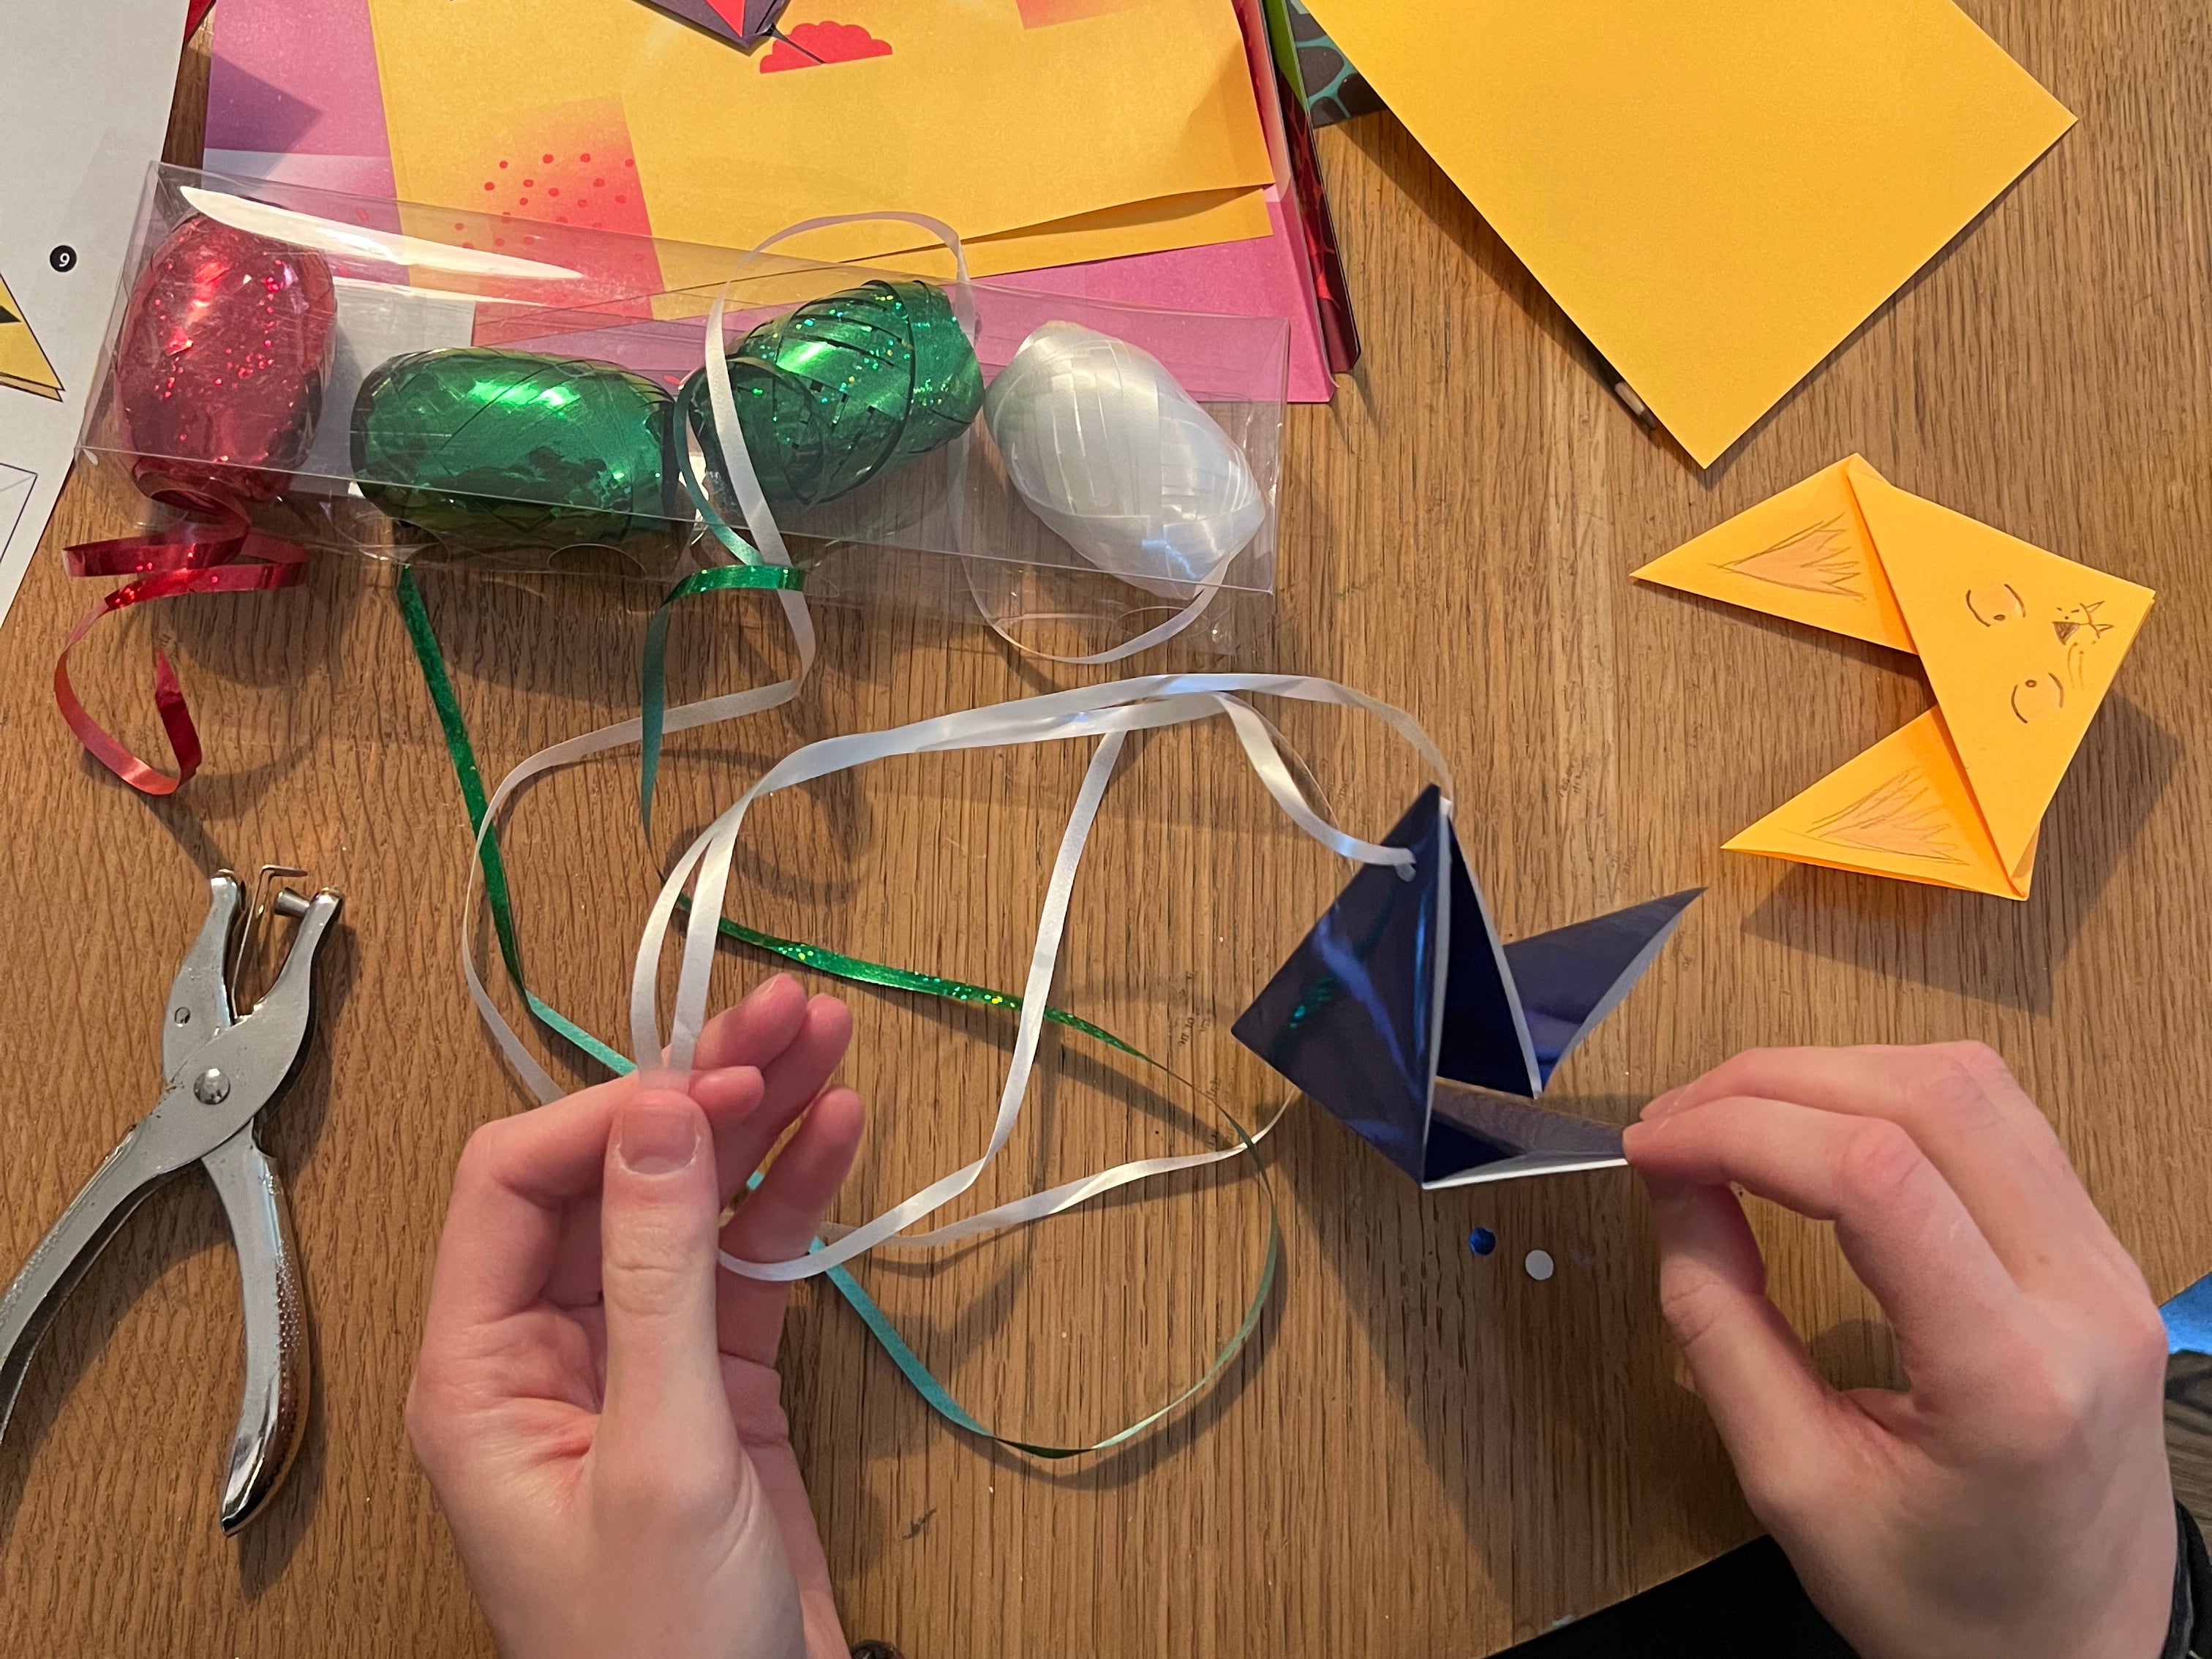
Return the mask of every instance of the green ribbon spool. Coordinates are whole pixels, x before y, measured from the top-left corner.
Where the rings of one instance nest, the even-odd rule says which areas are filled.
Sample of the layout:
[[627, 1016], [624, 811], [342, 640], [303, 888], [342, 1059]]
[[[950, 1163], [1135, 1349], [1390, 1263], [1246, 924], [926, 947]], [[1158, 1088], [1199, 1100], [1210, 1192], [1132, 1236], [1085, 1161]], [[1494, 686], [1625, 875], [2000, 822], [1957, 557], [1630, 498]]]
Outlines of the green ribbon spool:
[[[831, 501], [960, 435], [980, 411], [984, 383], [975, 350], [942, 289], [922, 282], [877, 280], [805, 304], [749, 331], [727, 355], [740, 430], [764, 495], [774, 508], [805, 508]], [[708, 476], [729, 500], [726, 465], [702, 368], [686, 380], [678, 399], [684, 420], [700, 443]]]
[[612, 364], [483, 347], [461, 347], [401, 356], [385, 362], [364, 380], [352, 410], [351, 453], [356, 480], [365, 498], [391, 516], [472, 548], [617, 544], [630, 537], [668, 531], [690, 515], [680, 507], [668, 457], [673, 429], [673, 401], [663, 386]]

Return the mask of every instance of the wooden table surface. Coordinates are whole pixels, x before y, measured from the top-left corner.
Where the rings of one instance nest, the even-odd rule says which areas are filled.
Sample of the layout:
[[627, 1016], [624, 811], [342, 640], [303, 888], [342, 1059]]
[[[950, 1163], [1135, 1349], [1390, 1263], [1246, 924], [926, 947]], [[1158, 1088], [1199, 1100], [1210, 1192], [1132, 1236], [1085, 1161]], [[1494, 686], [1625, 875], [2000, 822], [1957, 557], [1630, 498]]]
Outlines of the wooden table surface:
[[[1367, 350], [1332, 408], [1295, 410], [1287, 435], [1279, 608], [1246, 663], [1339, 678], [1411, 710], [1455, 763], [1465, 847], [1509, 937], [1698, 882], [1710, 890], [1644, 985], [1561, 1078], [1564, 1104], [1614, 1118], [1746, 1044], [1984, 1037], [2011, 1058], [2160, 1296], [2212, 1264], [2203, 1103], [2212, 1097], [2209, 545], [2212, 545], [2212, 35], [2198, 7], [1973, 0], [1969, 9], [2082, 118], [2079, 127], [1717, 466], [1701, 475], [1622, 413], [1540, 289], [1390, 117], [1360, 119], [1321, 142]], [[9, 825], [0, 996], [22, 1087], [0, 1104], [0, 1261], [17, 1261], [155, 1089], [160, 1000], [216, 866], [294, 860], [348, 893], [318, 1041], [270, 1139], [290, 1184], [317, 1330], [319, 1377], [306, 1451], [270, 1516], [234, 1545], [214, 1518], [238, 1382], [239, 1297], [218, 1206], [197, 1178], [159, 1193], [104, 1255], [44, 1344], [0, 1455], [0, 1648], [9, 1654], [454, 1655], [490, 1647], [399, 1417], [450, 1168], [471, 1127], [526, 1103], [473, 1017], [456, 969], [466, 846], [460, 800], [382, 568], [331, 557], [295, 592], [183, 601], [110, 624], [80, 654], [79, 685], [140, 739], [149, 640], [168, 643], [209, 734], [208, 769], [173, 801], [139, 800], [82, 758], [50, 705], [49, 663], [88, 592], [61, 573], [61, 546], [125, 528], [73, 490], [0, 637]], [[1322, 1113], [1298, 1108], [1268, 1156], [1284, 1267], [1258, 1337], [1204, 1402], [1116, 1455], [1047, 1467], [981, 1445], [933, 1418], [835, 1297], [801, 1293], [784, 1351], [787, 1396], [849, 1629], [930, 1659], [979, 1654], [1395, 1655], [1481, 1654], [1698, 1563], [1753, 1529], [1657, 1319], [1646, 1210], [1621, 1172], [1426, 1197]], [[1853, 450], [1903, 486], [2160, 592], [2160, 604], [2050, 815], [2028, 904], [1723, 855], [1722, 840], [1926, 706], [1916, 666], [1876, 649], [1629, 584], [1638, 563]], [[977, 1412], [1011, 1431], [1066, 1438], [1117, 1426], [1202, 1366], [1250, 1291], [1266, 1212], [1251, 1175], [1231, 1169], [926, 1266], [865, 1263], [862, 1276]], [[1114, 790], [1079, 889], [1060, 995], [1254, 1113], [1268, 1084], [1225, 1027], [1342, 879], [1274, 814], [1218, 731], [1152, 736]], [[568, 1012], [614, 1036], [635, 933], [661, 861], [763, 766], [807, 738], [975, 706], [1080, 675], [1027, 665], [974, 623], [825, 612], [823, 668], [799, 707], [677, 744], [653, 842], [636, 828], [634, 763], [618, 756], [526, 794], [509, 838], [533, 982]], [[898, 763], [773, 803], [750, 828], [732, 910], [759, 926], [1012, 988], [1081, 755]], [[447, 576], [425, 585], [489, 769], [634, 708], [641, 594], [584, 581], [532, 586]], [[986, 1133], [1006, 1024], [862, 995], [854, 1078], [875, 1107], [848, 1219], [970, 1158]], [[1120, 1158], [1203, 1144], [1204, 1125], [1072, 1048], [1050, 1054], [1033, 1111], [984, 1194], [997, 1198]], [[1888, 1375], [1880, 1327], [1824, 1236], [1763, 1213], [1777, 1292], [1837, 1377]], [[1420, 780], [1373, 723], [1293, 709], [1284, 720], [1347, 824], [1379, 832]], [[775, 674], [783, 648], [763, 605], [738, 595], [678, 627], [678, 690], [734, 689]], [[189, 57], [172, 154], [192, 155], [202, 68]], [[732, 954], [729, 992], [765, 970]]]

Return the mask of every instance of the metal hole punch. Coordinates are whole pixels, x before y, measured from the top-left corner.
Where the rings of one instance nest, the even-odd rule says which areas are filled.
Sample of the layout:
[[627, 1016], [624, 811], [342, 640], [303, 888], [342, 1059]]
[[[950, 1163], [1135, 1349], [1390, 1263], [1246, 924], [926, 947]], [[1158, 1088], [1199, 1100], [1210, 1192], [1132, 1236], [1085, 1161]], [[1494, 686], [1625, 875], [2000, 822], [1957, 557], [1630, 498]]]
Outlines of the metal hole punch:
[[307, 879], [307, 871], [293, 866], [263, 865], [256, 873], [251, 906], [235, 925], [235, 939], [225, 972], [235, 1011], [249, 1012], [259, 997], [246, 995], [248, 969], [259, 973], [265, 964], [271, 915], [295, 920], [305, 915], [307, 902], [283, 884], [288, 879]]
[[[234, 1533], [259, 1514], [290, 1467], [304, 1430], [310, 1382], [306, 1304], [283, 1188], [257, 1135], [258, 1118], [289, 1089], [304, 1056], [311, 1028], [313, 969], [320, 944], [342, 908], [342, 894], [327, 887], [305, 897], [284, 884], [306, 873], [292, 866], [263, 866], [248, 908], [243, 879], [228, 870], [210, 878], [210, 912], [173, 981], [161, 1023], [164, 1085], [154, 1109], [124, 1137], [64, 1212], [0, 1299], [0, 1436], [4, 1430], [38, 1341], [94, 1260], [152, 1188], [193, 1164], [205, 1170], [222, 1200], [238, 1253], [245, 1318], [244, 1399], [228, 1460], [219, 1516], [225, 1534]], [[292, 922], [289, 940], [263, 988], [248, 996], [249, 975], [263, 974], [276, 919]]]

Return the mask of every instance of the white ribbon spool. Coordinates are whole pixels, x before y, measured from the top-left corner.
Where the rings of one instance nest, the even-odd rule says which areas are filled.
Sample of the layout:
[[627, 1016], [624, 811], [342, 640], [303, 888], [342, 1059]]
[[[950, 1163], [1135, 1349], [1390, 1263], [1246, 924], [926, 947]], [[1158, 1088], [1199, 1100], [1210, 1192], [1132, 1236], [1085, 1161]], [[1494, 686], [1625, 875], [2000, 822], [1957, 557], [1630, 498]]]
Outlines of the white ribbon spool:
[[1035, 514], [1098, 568], [1156, 595], [1189, 601], [1251, 540], [1266, 520], [1267, 506], [1243, 451], [1156, 358], [1136, 346], [1078, 324], [1055, 320], [1034, 330], [985, 393], [982, 413], [1015, 488]]

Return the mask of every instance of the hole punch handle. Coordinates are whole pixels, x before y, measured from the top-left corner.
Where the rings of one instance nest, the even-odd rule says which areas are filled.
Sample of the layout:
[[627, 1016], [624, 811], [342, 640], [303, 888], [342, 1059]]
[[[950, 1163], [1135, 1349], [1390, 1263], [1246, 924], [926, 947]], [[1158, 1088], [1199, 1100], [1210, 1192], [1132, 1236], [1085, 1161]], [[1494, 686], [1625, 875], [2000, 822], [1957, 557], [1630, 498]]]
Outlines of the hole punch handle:
[[62, 1305], [100, 1252], [147, 1194], [170, 1173], [151, 1158], [136, 1128], [106, 1158], [35, 1249], [0, 1301], [0, 1435], [4, 1435], [7, 1422], [38, 1342]]
[[290, 1468], [304, 1434], [312, 1381], [307, 1305], [286, 1196], [272, 1163], [258, 1144], [251, 1123], [202, 1162], [224, 1205], [237, 1251], [244, 1311], [244, 1380], [240, 1414], [230, 1450], [219, 1517], [224, 1534], [234, 1534], [259, 1515]]
[[230, 993], [227, 957], [240, 924], [245, 886], [234, 872], [221, 870], [209, 878], [210, 907], [203, 926], [176, 972], [164, 1011], [161, 1031], [164, 1079], [175, 1076], [219, 1030], [233, 1023], [235, 1014]]

